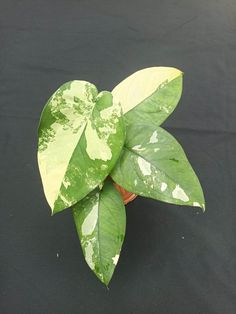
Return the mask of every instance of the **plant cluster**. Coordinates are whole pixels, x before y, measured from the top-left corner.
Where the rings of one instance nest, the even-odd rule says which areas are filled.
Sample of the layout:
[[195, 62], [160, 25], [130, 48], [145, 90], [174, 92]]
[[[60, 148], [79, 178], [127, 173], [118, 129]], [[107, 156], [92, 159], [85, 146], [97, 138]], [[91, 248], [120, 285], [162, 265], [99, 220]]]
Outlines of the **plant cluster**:
[[72, 208], [73, 216], [85, 259], [91, 269], [104, 284], [108, 285], [118, 261], [123, 241], [125, 236], [126, 220], [125, 208], [121, 195], [115, 187], [114, 182], [126, 190], [135, 194], [173, 204], [195, 206], [200, 207], [204, 210], [204, 198], [200, 183], [189, 162], [182, 148], [175, 138], [160, 126], [173, 111], [180, 99], [182, 90], [183, 73], [176, 68], [166, 67], [153, 67], [143, 69], [131, 75], [120, 83], [110, 92], [106, 91], [98, 92], [96, 86], [86, 81], [75, 80], [66, 83], [57, 89], [47, 102], [41, 116], [38, 132], [38, 162], [45, 194], [53, 215], [67, 208]]

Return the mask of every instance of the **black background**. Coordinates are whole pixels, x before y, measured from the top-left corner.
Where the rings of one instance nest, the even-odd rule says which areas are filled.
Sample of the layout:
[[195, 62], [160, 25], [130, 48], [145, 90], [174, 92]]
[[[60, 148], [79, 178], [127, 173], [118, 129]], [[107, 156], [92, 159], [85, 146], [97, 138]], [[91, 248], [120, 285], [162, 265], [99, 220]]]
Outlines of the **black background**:
[[[0, 129], [1, 184], [0, 241], [0, 313], [67, 313], [171, 313], [183, 314], [196, 313], [236, 313], [236, 227], [236, 207], [235, 203], [236, 185], [236, 122], [236, 0], [169, 0], [121, 1], [37, 0], [0, 1]], [[83, 79], [95, 83], [100, 90], [110, 90], [120, 81], [140, 68], [159, 65], [176, 67], [185, 72], [183, 96], [177, 109], [163, 126], [180, 141], [200, 179], [205, 192], [207, 207], [205, 215], [195, 208], [175, 206], [140, 197], [127, 206], [127, 233], [120, 260], [108, 291], [96, 278], [87, 266], [83, 258], [70, 210], [51, 217], [49, 207], [44, 197], [36, 160], [38, 119], [46, 100], [58, 86], [68, 80]]]

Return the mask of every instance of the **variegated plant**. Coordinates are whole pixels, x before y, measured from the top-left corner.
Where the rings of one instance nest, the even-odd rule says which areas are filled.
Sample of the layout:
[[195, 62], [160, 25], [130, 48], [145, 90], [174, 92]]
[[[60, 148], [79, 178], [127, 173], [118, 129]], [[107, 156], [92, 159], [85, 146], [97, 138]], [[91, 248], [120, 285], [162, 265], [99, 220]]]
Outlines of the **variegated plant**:
[[125, 209], [121, 195], [113, 185], [113, 181], [127, 190], [136, 194], [166, 202], [181, 205], [198, 206], [204, 210], [204, 196], [198, 179], [186, 157], [185, 153], [176, 139], [160, 126], [175, 108], [181, 96], [183, 73], [177, 69], [166, 67], [151, 67], [136, 72], [117, 85], [111, 92], [105, 91], [99, 93], [94, 85], [85, 81], [74, 81], [68, 82], [59, 87], [46, 104], [41, 116], [38, 132], [39, 139], [38, 146], [38, 162], [45, 194], [53, 215], [71, 206], [75, 223], [85, 258], [89, 266], [103, 283], [108, 285], [118, 261], [125, 234], [126, 222]]

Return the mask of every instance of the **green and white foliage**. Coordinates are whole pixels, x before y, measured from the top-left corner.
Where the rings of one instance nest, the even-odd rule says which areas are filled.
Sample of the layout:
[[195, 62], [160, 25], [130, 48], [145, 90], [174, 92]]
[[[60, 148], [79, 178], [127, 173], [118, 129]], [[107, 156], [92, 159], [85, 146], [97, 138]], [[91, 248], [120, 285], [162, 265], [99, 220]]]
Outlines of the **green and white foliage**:
[[107, 181], [101, 190], [97, 188], [88, 195], [80, 202], [73, 206], [73, 213], [76, 226], [79, 237], [86, 262], [99, 279], [105, 284], [108, 285], [113, 273], [119, 258], [121, 249], [125, 234], [126, 221], [125, 208], [121, 196], [114, 186], [111, 181]]
[[112, 94], [120, 101], [124, 114], [125, 120], [127, 124], [143, 122], [152, 123], [159, 125], [165, 121], [168, 116], [172, 113], [178, 103], [182, 93], [182, 88], [183, 74], [179, 69], [168, 67], [152, 67], [140, 70], [131, 75], [120, 83], [113, 89]]
[[62, 85], [51, 97], [48, 101], [43, 111], [39, 126], [38, 162], [43, 184], [45, 194], [53, 213], [58, 212], [76, 203], [84, 197], [104, 180], [115, 164], [119, 156], [123, 145], [125, 134], [121, 108], [120, 104], [114, 100], [110, 92], [98, 92], [94, 85], [85, 81], [72, 81]]
[[127, 190], [139, 195], [156, 199], [162, 201], [179, 205], [183, 205], [196, 206], [205, 208], [203, 193], [199, 181], [190, 164], [183, 150], [180, 145], [173, 136], [163, 129], [152, 124], [140, 124], [131, 124], [127, 129], [127, 135], [125, 145], [121, 156], [111, 174], [113, 180]]
[[41, 116], [38, 132], [38, 162], [45, 194], [53, 214], [61, 211], [68, 207], [72, 207], [74, 219], [86, 262], [99, 279], [106, 285], [109, 283], [119, 258], [122, 245], [125, 235], [126, 218], [124, 205], [121, 196], [114, 186], [111, 180], [105, 179], [110, 175], [114, 181], [126, 190], [142, 196], [148, 197], [173, 204], [195, 206], [205, 209], [205, 203], [201, 185], [184, 152], [177, 140], [160, 126], [174, 110], [178, 103], [182, 93], [183, 74], [180, 70], [170, 67], [152, 67], [137, 71], [121, 82], [110, 92], [104, 91], [99, 93], [94, 85], [85, 81], [74, 81], [68, 82], [59, 87], [46, 104]]
[[198, 179], [186, 157], [183, 150], [178, 142], [167, 132], [158, 126], [173, 112], [182, 94], [182, 83], [183, 73], [177, 69], [166, 67], [151, 67], [136, 72], [121, 82], [113, 89], [112, 93], [116, 98], [120, 100], [127, 126], [127, 133], [125, 146], [122, 154], [118, 162], [111, 175], [114, 181], [126, 189], [136, 194], [175, 204], [196, 206], [205, 208], [203, 192]]

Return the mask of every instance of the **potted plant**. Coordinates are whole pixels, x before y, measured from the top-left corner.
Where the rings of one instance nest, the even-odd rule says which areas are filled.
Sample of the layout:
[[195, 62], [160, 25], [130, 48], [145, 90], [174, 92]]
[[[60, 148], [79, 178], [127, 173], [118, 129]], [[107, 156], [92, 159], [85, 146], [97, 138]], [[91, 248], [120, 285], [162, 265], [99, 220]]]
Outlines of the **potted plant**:
[[53, 215], [67, 208], [72, 208], [72, 212], [86, 262], [96, 275], [104, 284], [108, 285], [118, 261], [125, 234], [126, 222], [125, 208], [124, 204], [131, 200], [138, 195], [178, 205], [198, 206], [204, 210], [205, 206], [204, 197], [200, 183], [180, 145], [175, 138], [160, 126], [174, 110], [181, 97], [183, 74], [179, 69], [168, 67], [150, 67], [136, 72], [117, 85], [111, 92], [106, 91], [98, 92], [96, 86], [88, 82], [76, 80], [68, 82], [59, 87], [49, 99], [44, 107], [41, 117], [38, 130], [38, 163], [46, 198], [51, 208]]

